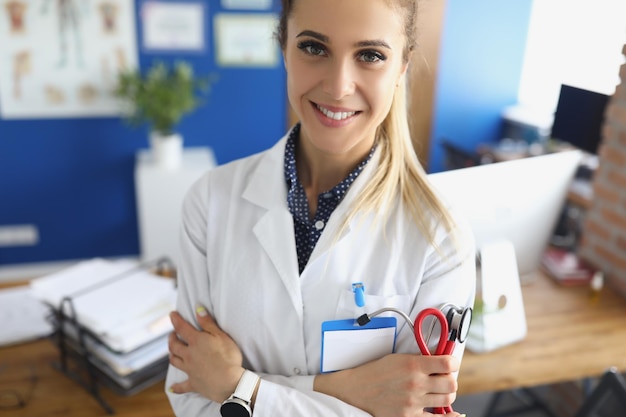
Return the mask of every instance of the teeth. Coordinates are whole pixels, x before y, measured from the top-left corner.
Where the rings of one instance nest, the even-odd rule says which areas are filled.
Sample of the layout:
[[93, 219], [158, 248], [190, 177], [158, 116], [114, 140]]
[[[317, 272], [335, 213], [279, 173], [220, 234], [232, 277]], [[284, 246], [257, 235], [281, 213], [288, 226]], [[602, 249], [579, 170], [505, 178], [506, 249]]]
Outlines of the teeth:
[[318, 105], [315, 106], [327, 117], [331, 119], [339, 121], [342, 120], [346, 119], [353, 116], [357, 112], [333, 112], [325, 108]]

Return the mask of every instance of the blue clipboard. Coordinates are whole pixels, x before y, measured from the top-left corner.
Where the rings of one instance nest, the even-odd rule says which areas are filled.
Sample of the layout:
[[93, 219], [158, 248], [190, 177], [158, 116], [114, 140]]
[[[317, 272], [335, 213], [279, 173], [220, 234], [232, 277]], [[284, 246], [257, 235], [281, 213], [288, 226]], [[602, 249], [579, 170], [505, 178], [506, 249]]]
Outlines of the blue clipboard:
[[322, 338], [320, 372], [326, 373], [354, 367], [382, 357], [395, 351], [397, 322], [395, 317], [374, 317], [367, 325], [359, 326], [354, 319], [326, 321], [322, 323]]

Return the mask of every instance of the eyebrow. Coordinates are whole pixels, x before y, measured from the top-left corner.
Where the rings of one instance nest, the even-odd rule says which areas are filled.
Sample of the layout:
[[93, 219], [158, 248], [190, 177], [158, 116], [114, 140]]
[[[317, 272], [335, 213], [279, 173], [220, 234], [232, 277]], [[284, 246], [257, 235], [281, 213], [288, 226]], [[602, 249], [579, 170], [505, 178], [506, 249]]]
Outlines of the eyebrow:
[[391, 46], [386, 42], [382, 40], [368, 40], [364, 41], [361, 41], [356, 44], [359, 47], [382, 47], [387, 49], [391, 49]]
[[305, 30], [301, 32], [295, 37], [297, 38], [305, 36], [311, 37], [316, 39], [325, 43], [329, 43], [329, 39], [328, 36], [322, 34], [314, 31], [309, 30]]
[[[387, 49], [391, 49], [390, 45], [386, 42], [382, 40], [363, 40], [365, 41], [360, 41], [355, 44], [358, 47], [382, 47]], [[314, 38], [322, 42], [326, 43], [330, 43], [329, 37], [318, 32], [313, 31], [309, 30], [305, 30], [296, 35], [296, 38], [306, 36]]]

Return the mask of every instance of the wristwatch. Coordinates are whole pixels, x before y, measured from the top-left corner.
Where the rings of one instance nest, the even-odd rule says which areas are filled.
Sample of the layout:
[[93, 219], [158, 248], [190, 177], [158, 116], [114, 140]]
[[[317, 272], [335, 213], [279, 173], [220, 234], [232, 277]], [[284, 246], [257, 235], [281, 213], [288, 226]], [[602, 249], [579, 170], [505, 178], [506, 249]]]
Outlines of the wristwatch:
[[250, 404], [253, 394], [259, 380], [259, 376], [252, 372], [244, 369], [244, 373], [239, 381], [234, 393], [225, 401], [222, 404], [220, 410], [222, 417], [251, 417], [252, 415]]

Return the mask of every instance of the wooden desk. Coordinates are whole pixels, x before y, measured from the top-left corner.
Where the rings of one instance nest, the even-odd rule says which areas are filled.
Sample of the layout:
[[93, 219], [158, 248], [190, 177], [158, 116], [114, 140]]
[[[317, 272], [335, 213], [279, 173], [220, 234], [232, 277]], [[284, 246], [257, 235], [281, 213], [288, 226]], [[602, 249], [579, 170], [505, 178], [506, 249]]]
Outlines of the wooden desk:
[[534, 281], [522, 286], [528, 330], [526, 338], [520, 342], [486, 353], [476, 354], [466, 350], [459, 376], [459, 395], [501, 390], [555, 383], [599, 376], [609, 367], [614, 366], [621, 372], [626, 372], [626, 300], [605, 286], [598, 304], [590, 304], [587, 287], [563, 287], [538, 272]]
[[[72, 380], [50, 365], [58, 359], [58, 351], [49, 339], [34, 342], [0, 348], [0, 367], [6, 367], [0, 374], [0, 389], [14, 388], [24, 396], [30, 388], [30, 368], [33, 367], [38, 380], [32, 392], [32, 397], [25, 408], [5, 412], [0, 409], [0, 416], [23, 417], [45, 417], [52, 416], [75, 417], [109, 416], [93, 397]], [[164, 382], [155, 385], [133, 396], [125, 397], [117, 395], [105, 388], [101, 389], [102, 396], [116, 411], [115, 415], [121, 417], [170, 417], [174, 416], [164, 391]]]
[[[459, 378], [459, 395], [553, 383], [601, 375], [611, 365], [622, 371], [626, 370], [626, 327], [624, 323], [626, 316], [626, 300], [605, 288], [599, 304], [590, 305], [586, 287], [561, 287], [538, 272], [535, 279], [522, 287], [528, 326], [528, 335], [523, 341], [488, 353], [475, 354], [466, 350]], [[0, 373], [0, 389], [14, 388], [23, 393], [28, 392], [30, 367], [34, 367], [38, 380], [27, 408], [10, 412], [11, 417], [36, 417], [59, 416], [69, 417], [106, 416], [104, 409], [82, 388], [51, 366], [52, 362], [58, 359], [58, 351], [49, 340], [42, 340], [0, 349], [0, 368], [8, 366], [6, 373]], [[121, 397], [103, 388], [102, 395], [120, 417], [172, 417], [173, 413], [165, 394], [163, 383], [159, 383], [131, 397]]]

